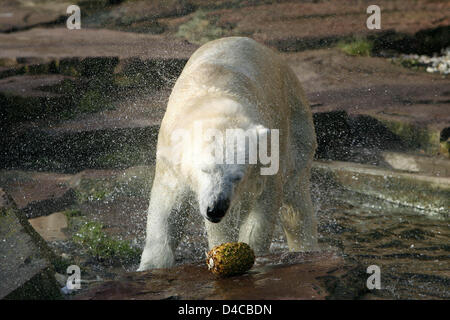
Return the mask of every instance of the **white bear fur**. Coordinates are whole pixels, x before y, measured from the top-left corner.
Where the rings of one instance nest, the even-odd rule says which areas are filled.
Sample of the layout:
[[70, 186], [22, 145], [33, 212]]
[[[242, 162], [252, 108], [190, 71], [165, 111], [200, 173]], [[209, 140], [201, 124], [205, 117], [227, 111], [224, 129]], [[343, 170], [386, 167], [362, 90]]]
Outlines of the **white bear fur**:
[[[311, 112], [302, 88], [295, 74], [276, 53], [251, 39], [243, 37], [228, 37], [209, 42], [198, 49], [189, 60], [174, 87], [158, 135], [156, 168], [148, 211], [147, 236], [139, 270], [170, 267], [174, 264], [174, 252], [182, 235], [183, 223], [186, 219], [186, 202], [197, 201], [200, 214], [205, 215], [206, 206], [220, 192], [231, 195], [231, 207], [220, 223], [213, 223], [204, 219], [210, 248], [223, 242], [240, 241], [248, 243], [258, 255], [268, 252], [275, 223], [281, 221], [290, 251], [316, 250], [317, 246], [317, 226], [310, 196], [310, 168], [316, 147], [316, 141]], [[172, 135], [176, 129], [193, 130], [194, 122], [203, 124], [205, 128], [214, 128], [222, 131], [228, 128], [256, 129], [260, 128], [279, 129], [279, 148], [280, 160], [278, 174], [261, 176], [258, 165], [215, 165], [208, 162], [212, 155], [206, 153], [195, 155], [199, 161], [175, 160], [192, 151], [191, 143], [173, 144]], [[238, 182], [234, 182], [236, 178], [243, 178]]]

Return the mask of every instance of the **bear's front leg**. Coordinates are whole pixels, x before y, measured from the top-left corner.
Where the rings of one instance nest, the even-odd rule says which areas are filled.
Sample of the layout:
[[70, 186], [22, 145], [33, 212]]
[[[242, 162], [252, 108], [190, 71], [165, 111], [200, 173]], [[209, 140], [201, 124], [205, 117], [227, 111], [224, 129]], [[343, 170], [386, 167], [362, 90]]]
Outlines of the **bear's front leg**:
[[286, 190], [282, 207], [280, 210], [280, 219], [290, 251], [310, 251], [319, 250], [317, 235], [317, 222], [311, 199], [309, 187], [309, 179], [302, 178], [293, 191], [291, 188]]
[[273, 181], [269, 181], [264, 186], [262, 193], [253, 205], [250, 212], [244, 220], [240, 228], [239, 241], [249, 244], [257, 256], [263, 255], [268, 253], [272, 241], [272, 237], [278, 211], [280, 207], [280, 199], [274, 195], [276, 191]]
[[160, 174], [157, 166], [153, 184], [150, 203], [148, 210], [146, 243], [141, 257], [140, 266], [138, 271], [142, 271], [154, 268], [167, 268], [173, 266], [175, 260], [174, 256], [174, 252], [178, 243], [180, 235], [178, 228], [184, 219], [175, 215], [178, 213], [175, 207], [180, 203], [183, 190], [180, 184], [174, 176], [168, 173]]

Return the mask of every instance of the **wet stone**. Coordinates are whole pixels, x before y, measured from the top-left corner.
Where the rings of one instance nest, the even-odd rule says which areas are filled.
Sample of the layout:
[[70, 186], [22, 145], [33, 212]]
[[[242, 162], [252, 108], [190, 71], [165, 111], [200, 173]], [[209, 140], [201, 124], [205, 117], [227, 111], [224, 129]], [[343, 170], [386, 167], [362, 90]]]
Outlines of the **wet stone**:
[[63, 230], [68, 227], [68, 223], [67, 218], [65, 214], [61, 212], [57, 212], [46, 216], [29, 219], [29, 222], [36, 231], [47, 241], [65, 240], [67, 237]]
[[384, 200], [391, 203], [410, 207], [424, 211], [428, 215], [436, 215], [444, 217], [448, 217], [450, 213], [449, 209], [450, 205], [450, 180], [446, 177], [438, 177], [430, 175], [406, 173], [400, 171], [388, 170], [373, 166], [347, 162], [332, 161], [326, 162], [318, 161], [313, 164], [313, 180], [326, 181], [330, 185], [343, 187], [345, 189], [369, 196]]
[[51, 173], [28, 172], [11, 170], [13, 171], [0, 171], [0, 186], [9, 193], [17, 205], [17, 208], [29, 218], [44, 216], [62, 210], [75, 203], [75, 192], [69, 185], [70, 175]]
[[[357, 277], [362, 274], [354, 271], [358, 266], [347, 263], [340, 257], [332, 252], [323, 252], [295, 253], [272, 255], [258, 258], [254, 267], [248, 272], [242, 275], [226, 278], [217, 277], [208, 271], [206, 264], [202, 263], [187, 264], [168, 269], [158, 269], [137, 273], [129, 273], [118, 280], [107, 281], [91, 288], [78, 295], [75, 299], [327, 299], [335, 297], [352, 299], [357, 297], [365, 292], [365, 280]], [[350, 276], [353, 271], [352, 282], [344, 285], [345, 278]], [[338, 288], [345, 288], [345, 292]]]
[[[57, 299], [61, 298], [59, 288], [54, 277], [54, 270], [50, 260], [50, 255], [49, 250], [44, 241], [33, 229], [22, 214], [16, 210], [14, 203], [10, 200], [1, 200], [0, 205], [0, 277], [2, 280], [0, 283], [0, 299]], [[0, 189], [0, 194], [1, 198], [8, 199], [3, 190]]]

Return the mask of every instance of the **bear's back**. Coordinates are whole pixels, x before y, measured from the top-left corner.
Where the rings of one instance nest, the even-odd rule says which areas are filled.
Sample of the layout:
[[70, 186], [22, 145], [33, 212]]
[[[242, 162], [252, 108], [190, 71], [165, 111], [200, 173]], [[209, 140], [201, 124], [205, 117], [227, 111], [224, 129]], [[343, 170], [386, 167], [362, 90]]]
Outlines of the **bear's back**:
[[290, 113], [285, 102], [285, 90], [287, 65], [275, 52], [251, 39], [243, 37], [228, 37], [209, 42], [198, 49], [191, 57], [183, 70], [174, 87], [169, 102], [168, 109], [169, 113], [176, 113], [180, 112], [179, 108], [183, 108], [187, 112], [196, 106], [189, 103], [202, 96], [220, 94], [236, 97], [241, 101], [250, 101], [249, 107], [256, 110], [247, 110], [260, 116], [265, 116], [267, 121], [261, 120], [268, 126], [271, 119], [276, 121], [276, 118], [285, 117]]
[[[191, 57], [176, 82], [171, 94], [166, 112], [162, 121], [158, 139], [158, 145], [170, 145], [170, 136], [175, 129], [187, 127], [200, 117], [206, 117], [212, 112], [205, 112], [205, 102], [210, 98], [230, 98], [244, 106], [238, 110], [242, 117], [248, 118], [249, 122], [261, 125], [267, 128], [280, 130], [280, 153], [285, 154], [283, 165], [292, 168], [303, 165], [314, 151], [315, 147], [315, 135], [311, 111], [300, 83], [296, 75], [283, 59], [275, 52], [251, 39], [242, 37], [230, 37], [212, 41], [199, 48]], [[212, 103], [209, 108], [217, 108]]]
[[241, 73], [253, 81], [259, 81], [257, 77], [261, 77], [261, 72], [265, 71], [275, 73], [281, 61], [277, 54], [268, 48], [249, 38], [243, 37], [228, 37], [215, 40], [207, 43], [195, 51], [184, 68], [183, 73], [188, 74], [205, 65], [223, 66], [236, 72]]

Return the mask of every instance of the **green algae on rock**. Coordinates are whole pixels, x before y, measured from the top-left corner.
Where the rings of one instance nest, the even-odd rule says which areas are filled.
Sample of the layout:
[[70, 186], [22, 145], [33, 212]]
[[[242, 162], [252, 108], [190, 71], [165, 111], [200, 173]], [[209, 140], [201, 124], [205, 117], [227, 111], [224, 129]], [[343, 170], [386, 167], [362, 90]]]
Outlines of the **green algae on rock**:
[[100, 262], [108, 264], [113, 264], [114, 262], [118, 262], [126, 264], [137, 261], [141, 255], [141, 250], [133, 246], [127, 241], [114, 238], [107, 234], [103, 230], [103, 226], [101, 223], [93, 221], [85, 221], [81, 223], [81, 227], [75, 233], [73, 236], [73, 241], [78, 244], [92, 256], [99, 260]]

